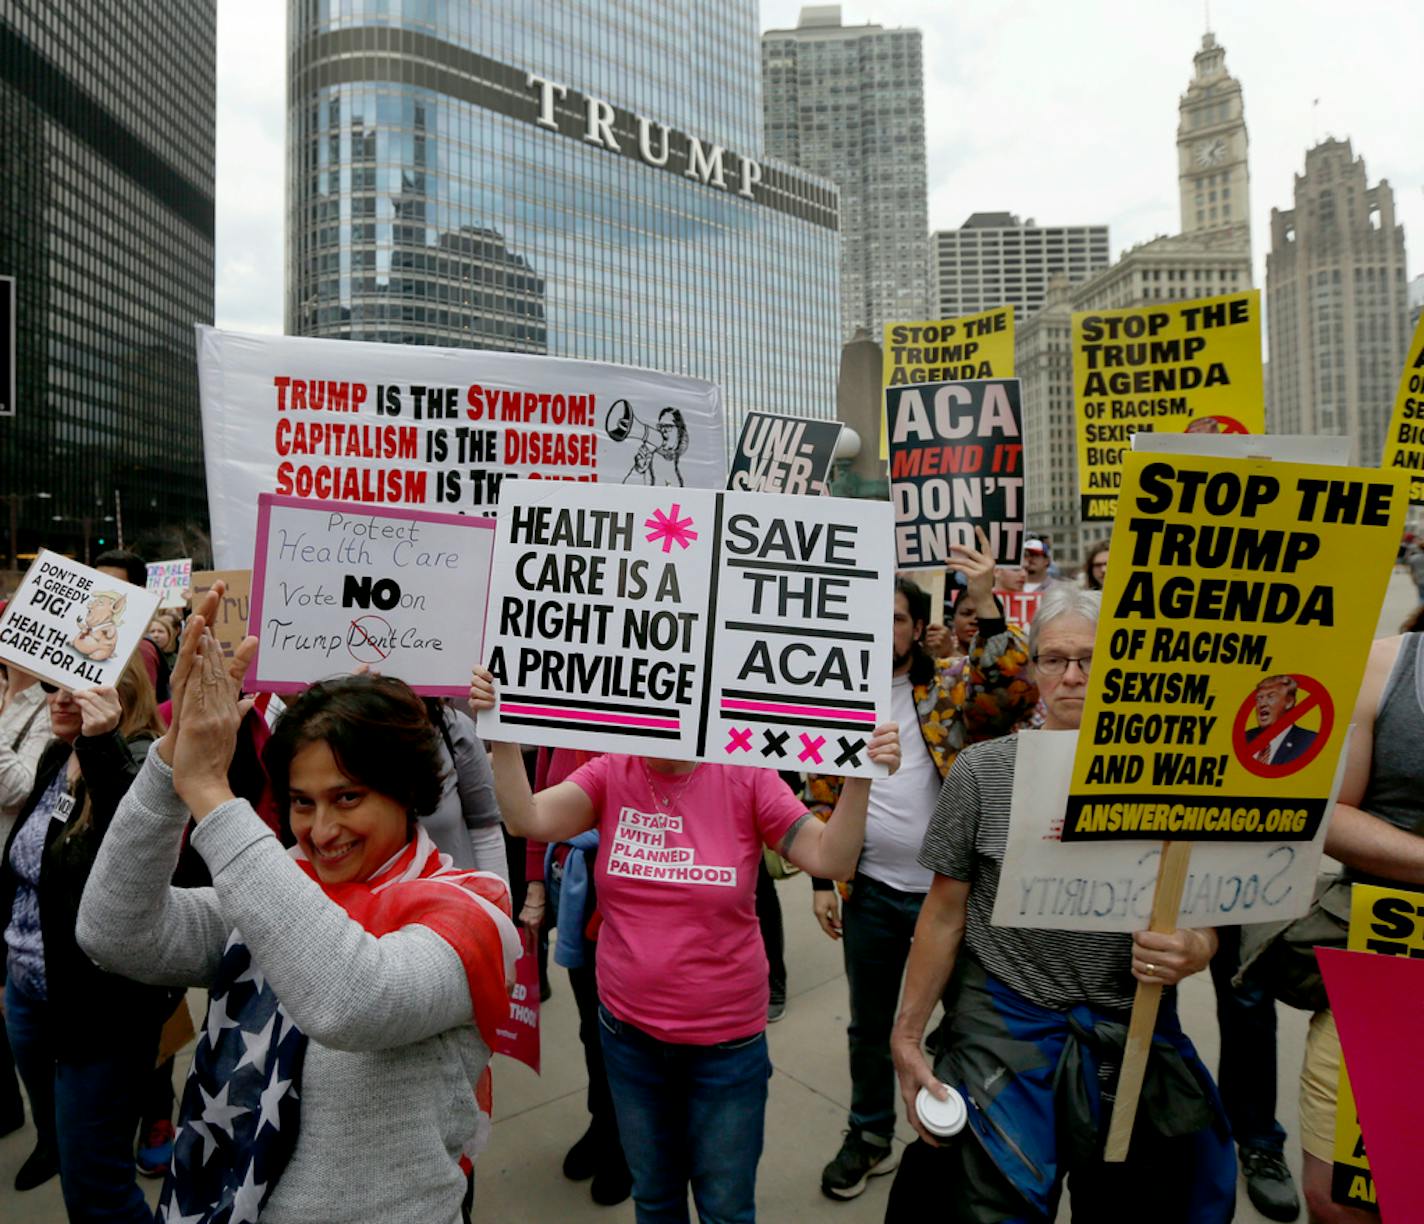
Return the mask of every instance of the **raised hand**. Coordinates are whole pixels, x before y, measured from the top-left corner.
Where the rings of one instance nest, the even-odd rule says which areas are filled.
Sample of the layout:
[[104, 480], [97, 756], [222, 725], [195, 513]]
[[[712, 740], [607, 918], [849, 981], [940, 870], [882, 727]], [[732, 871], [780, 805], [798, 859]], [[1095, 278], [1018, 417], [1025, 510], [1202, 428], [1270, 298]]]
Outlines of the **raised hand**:
[[73, 691], [72, 697], [81, 714], [81, 734], [90, 737], [105, 735], [117, 729], [122, 719], [122, 707], [117, 690], [109, 685], [92, 689]]

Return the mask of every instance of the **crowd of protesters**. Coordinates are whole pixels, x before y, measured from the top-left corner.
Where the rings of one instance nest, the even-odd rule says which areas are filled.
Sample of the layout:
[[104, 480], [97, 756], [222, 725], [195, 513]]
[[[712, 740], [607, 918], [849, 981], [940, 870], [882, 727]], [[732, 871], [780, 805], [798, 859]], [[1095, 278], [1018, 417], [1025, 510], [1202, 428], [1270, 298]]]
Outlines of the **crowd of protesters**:
[[[640, 1224], [689, 1219], [688, 1192], [702, 1221], [753, 1221], [772, 1065], [765, 1032], [788, 1005], [774, 876], [798, 869], [810, 876], [813, 920], [842, 949], [849, 995], [850, 1106], [842, 1142], [820, 1177], [830, 1200], [855, 1199], [873, 1177], [894, 1173], [886, 1220], [1052, 1221], [1066, 1182], [1077, 1221], [1156, 1219], [1208, 1224], [1234, 1218], [1238, 1170], [1258, 1211], [1282, 1221], [1301, 1212], [1276, 1114], [1276, 997], [1313, 1011], [1299, 1094], [1304, 1199], [1311, 1221], [1347, 1224], [1371, 1217], [1330, 1200], [1339, 1041], [1318, 977], [1290, 978], [1285, 949], [1236, 928], [1132, 936], [997, 928], [990, 920], [1007, 838], [1018, 729], [1079, 727], [1110, 544], [1093, 545], [1077, 578], [1061, 574], [1044, 539], [1026, 541], [1022, 571], [998, 570], [981, 547], [956, 546], [943, 625], [914, 581], [894, 585], [891, 716], [869, 743], [885, 774], [876, 781], [481, 742], [470, 715], [497, 702], [493, 676], [477, 667], [466, 712], [376, 673], [331, 678], [289, 700], [241, 691], [252, 638], [226, 659], [210, 629], [221, 585], [181, 612], [160, 612], [116, 687], [70, 693], [10, 668], [0, 678], [0, 923], [6, 944], [0, 1135], [25, 1125], [24, 1088], [37, 1139], [13, 1183], [23, 1193], [57, 1176], [71, 1220], [151, 1220], [139, 1175], [164, 1176], [160, 1220], [459, 1221], [477, 1216], [478, 1156], [490, 1136], [489, 1064], [523, 929], [568, 972], [588, 1077], [588, 1129], [563, 1157], [563, 1174], [590, 1182], [594, 1204], [633, 1199]], [[1345, 866], [1334, 890], [1362, 881], [1424, 886], [1424, 656], [1413, 624], [1372, 653], [1327, 850]], [[1129, 1160], [1103, 1162], [1106, 1108], [1137, 981], [1167, 986]], [[731, 868], [729, 889], [667, 884], [610, 870], [610, 842], [629, 808], [667, 820], [701, 861]], [[1221, 1049], [1215, 1080], [1180, 1027], [1173, 986], [1206, 970], [1215, 986]], [[193, 1035], [185, 992], [197, 986], [209, 996], [175, 1122], [173, 1053]], [[97, 558], [101, 571], [143, 586], [143, 560], [121, 551]], [[926, 1119], [956, 1096], [974, 1106], [953, 1138]], [[1030, 625], [1006, 612], [1005, 591], [1039, 597]], [[894, 1140], [900, 1116], [918, 1135], [906, 1149]]]

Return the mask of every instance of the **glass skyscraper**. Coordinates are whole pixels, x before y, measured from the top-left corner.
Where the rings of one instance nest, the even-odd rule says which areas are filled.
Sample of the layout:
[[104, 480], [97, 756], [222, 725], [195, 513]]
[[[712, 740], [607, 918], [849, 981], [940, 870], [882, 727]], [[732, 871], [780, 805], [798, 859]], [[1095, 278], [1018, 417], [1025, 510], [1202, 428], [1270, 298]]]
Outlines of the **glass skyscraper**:
[[763, 157], [756, 0], [304, 0], [289, 3], [289, 168], [287, 330], [292, 334], [530, 352], [629, 364], [707, 378], [723, 387], [731, 432], [749, 408], [833, 417], [840, 330], [838, 200], [833, 184]]
[[16, 278], [17, 395], [15, 416], [0, 418], [0, 529], [6, 538], [1, 568], [41, 544], [85, 558], [123, 537], [131, 547], [161, 527], [206, 526], [193, 325], [214, 320], [215, 0], [84, 0], [0, 0], [0, 274]]
[[846, 339], [862, 326], [879, 342], [885, 322], [926, 319], [933, 308], [928, 299], [927, 184], [921, 33], [909, 28], [885, 29], [878, 25], [842, 26], [840, 5], [804, 6], [796, 28], [766, 31], [761, 40], [766, 149], [804, 170], [832, 178], [839, 187], [843, 242], [841, 323]]

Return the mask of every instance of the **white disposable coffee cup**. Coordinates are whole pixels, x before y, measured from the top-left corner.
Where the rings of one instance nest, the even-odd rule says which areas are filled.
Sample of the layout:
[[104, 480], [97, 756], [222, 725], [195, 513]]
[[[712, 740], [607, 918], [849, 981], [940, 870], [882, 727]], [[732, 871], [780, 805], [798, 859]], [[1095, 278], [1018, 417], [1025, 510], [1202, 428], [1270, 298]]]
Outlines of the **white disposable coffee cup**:
[[967, 1111], [963, 1099], [954, 1088], [947, 1086], [948, 1098], [942, 1101], [926, 1087], [922, 1087], [916, 1097], [916, 1111], [921, 1123], [928, 1132], [940, 1138], [952, 1137], [962, 1130], [967, 1121]]

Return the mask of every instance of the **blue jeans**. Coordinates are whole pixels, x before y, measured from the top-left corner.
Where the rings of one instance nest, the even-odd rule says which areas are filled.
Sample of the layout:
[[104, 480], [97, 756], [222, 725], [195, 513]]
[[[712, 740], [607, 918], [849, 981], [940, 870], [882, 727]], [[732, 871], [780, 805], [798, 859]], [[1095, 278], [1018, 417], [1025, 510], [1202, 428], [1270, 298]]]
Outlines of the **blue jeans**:
[[[16, 1064], [29, 1096], [40, 1145], [58, 1151], [62, 1191], [68, 1216], [72, 1221], [151, 1224], [153, 1215], [136, 1180], [134, 1147], [144, 1086], [156, 1059], [157, 1030], [143, 1050], [135, 1047], [79, 1062], [64, 1058], [53, 1043], [49, 1004], [17, 986], [12, 976], [5, 987], [6, 1025]], [[95, 1016], [95, 1026], [104, 1026], [105, 1017]]]
[[771, 1066], [764, 1032], [710, 1047], [666, 1043], [615, 1017], [600, 1003], [598, 1014], [607, 1073], [624, 1152], [631, 1171], [637, 1224], [687, 1224], [687, 1194], [689, 1182], [701, 1224], [752, 1224], [755, 1220], [755, 1177], [763, 1146], [765, 1110]]
[[850, 998], [849, 1053], [852, 1086], [849, 1128], [888, 1143], [894, 1132], [898, 1099], [897, 1082], [890, 1050], [890, 1037], [898, 1005], [903, 974], [924, 895], [901, 891], [863, 875], [857, 876], [850, 897], [843, 907], [843, 951]]
[[1274, 999], [1258, 986], [1233, 987], [1231, 980], [1239, 968], [1241, 927], [1218, 927], [1219, 948], [1209, 965], [1215, 989], [1220, 1038], [1220, 1055], [1217, 1080], [1226, 1114], [1239, 1147], [1282, 1154], [1286, 1135], [1275, 1116], [1277, 1082], [1276, 1013]]

